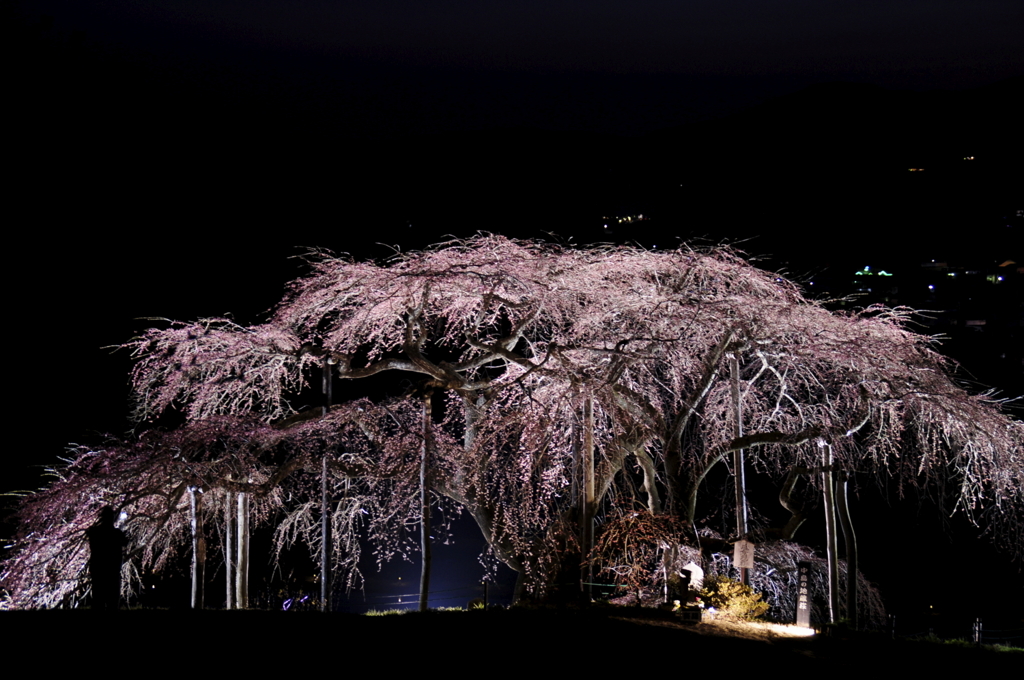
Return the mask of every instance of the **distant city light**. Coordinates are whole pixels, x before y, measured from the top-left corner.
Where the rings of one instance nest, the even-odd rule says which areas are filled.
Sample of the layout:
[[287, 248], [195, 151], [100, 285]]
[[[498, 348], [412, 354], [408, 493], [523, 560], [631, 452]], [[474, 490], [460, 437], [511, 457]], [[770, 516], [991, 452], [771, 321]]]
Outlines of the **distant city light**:
[[642, 214], [638, 214], [636, 215], [631, 215], [611, 217], [605, 216], [603, 218], [604, 220], [613, 221], [619, 224], [650, 220], [650, 218], [646, 217]]
[[860, 276], [892, 276], [892, 274], [887, 272], [884, 270], [880, 270], [877, 274], [871, 271], [871, 266], [865, 266], [863, 270], [855, 272], [855, 275]]

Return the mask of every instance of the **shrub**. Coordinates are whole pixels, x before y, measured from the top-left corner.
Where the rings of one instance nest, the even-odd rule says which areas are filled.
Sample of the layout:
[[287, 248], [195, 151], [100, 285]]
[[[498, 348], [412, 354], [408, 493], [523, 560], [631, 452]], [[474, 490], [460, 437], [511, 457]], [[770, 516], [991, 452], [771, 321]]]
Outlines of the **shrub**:
[[764, 616], [769, 608], [769, 604], [761, 601], [761, 594], [754, 591], [751, 587], [722, 575], [716, 575], [705, 578], [701, 592], [701, 596], [707, 606], [712, 607], [725, 614], [743, 620], [754, 620]]

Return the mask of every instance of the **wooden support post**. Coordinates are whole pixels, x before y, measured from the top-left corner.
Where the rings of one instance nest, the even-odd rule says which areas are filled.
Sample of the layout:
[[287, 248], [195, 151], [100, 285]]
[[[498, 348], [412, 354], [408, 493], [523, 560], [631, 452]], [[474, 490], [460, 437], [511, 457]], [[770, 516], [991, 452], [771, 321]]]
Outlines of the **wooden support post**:
[[238, 516], [237, 539], [236, 587], [236, 608], [243, 609], [248, 608], [248, 573], [249, 551], [249, 502], [248, 493], [240, 492], [237, 499]]
[[330, 564], [330, 557], [332, 546], [332, 535], [331, 506], [328, 491], [328, 463], [326, 454], [322, 460], [321, 509], [321, 539], [322, 543], [321, 556], [321, 611], [331, 611], [332, 583], [332, 572]]
[[829, 623], [835, 623], [838, 619], [839, 602], [838, 585], [838, 552], [834, 486], [832, 467], [832, 446], [824, 442], [819, 442], [819, 446], [823, 448], [823, 466], [822, 481], [826, 520], [826, 532], [828, 571], [829, 609]]
[[206, 547], [202, 524], [202, 487], [190, 486], [188, 490], [190, 495], [190, 519], [192, 543], [192, 563], [191, 574], [192, 578], [191, 597], [191, 609], [204, 609], [204, 592]]
[[423, 404], [422, 427], [423, 439], [421, 456], [420, 477], [421, 531], [421, 572], [419, 610], [426, 611], [428, 607], [428, 602], [431, 560], [431, 542], [430, 538], [431, 524], [430, 499], [430, 480], [429, 471], [432, 443], [432, 420], [431, 397], [429, 391], [424, 397]]
[[236, 556], [237, 548], [236, 543], [237, 511], [235, 494], [227, 490], [225, 500], [225, 543], [223, 548], [226, 574], [226, 609], [235, 609], [236, 576]]
[[[744, 449], [739, 449], [733, 452], [734, 474], [736, 505], [736, 526], [737, 540], [746, 540], [748, 529], [748, 512], [745, 491], [745, 470]], [[743, 425], [740, 384], [739, 377], [739, 361], [738, 354], [734, 353], [730, 355], [731, 388], [734, 411], [734, 424], [733, 433], [735, 439], [743, 436]], [[745, 585], [750, 585], [748, 568], [740, 568], [740, 580]]]
[[584, 488], [582, 534], [582, 555], [586, 567], [581, 575], [586, 585], [582, 589], [585, 601], [589, 602], [592, 598], [593, 569], [589, 558], [594, 547], [595, 533], [596, 497], [595, 464], [594, 425], [593, 398], [588, 390], [584, 403], [584, 439], [583, 446], [584, 466]]
[[856, 536], [854, 530], [848, 504], [847, 474], [844, 472], [840, 474], [837, 486], [837, 508], [845, 542], [847, 569], [846, 618], [854, 630], [859, 629], [859, 620], [857, 604], [858, 596], [858, 582], [859, 560]]

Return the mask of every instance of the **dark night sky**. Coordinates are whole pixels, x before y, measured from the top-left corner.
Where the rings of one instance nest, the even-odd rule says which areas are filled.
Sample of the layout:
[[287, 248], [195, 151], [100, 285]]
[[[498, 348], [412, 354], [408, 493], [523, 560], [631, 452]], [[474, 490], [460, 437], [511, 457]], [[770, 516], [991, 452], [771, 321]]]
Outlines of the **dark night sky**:
[[369, 60], [408, 67], [517, 72], [677, 73], [695, 75], [806, 75], [819, 79], [857, 78], [892, 87], [974, 86], [1013, 75], [1019, 67], [1020, 4], [1007, 0], [924, 0], [893, 2], [838, 1], [826, 4], [791, 0], [769, 3], [748, 0], [719, 2], [593, 1], [584, 3], [553, 0], [504, 3], [463, 0], [436, 3], [386, 1], [371, 3], [302, 0], [298, 2], [217, 2], [158, 0], [145, 3], [117, 1], [24, 0], [24, 9], [53, 15], [61, 27], [84, 30], [98, 41], [118, 42], [146, 50], [207, 51], [225, 56], [259, 50], [282, 51], [313, 63], [335, 58]]
[[843, 1], [827, 3], [788, 0], [781, 2], [558, 1], [502, 3], [461, 0], [438, 3], [412, 2], [253, 1], [249, 2], [86, 0], [24, 0], [16, 4], [32, 22], [40, 15], [51, 16], [56, 33], [80, 32], [86, 43], [121, 50], [135, 58], [166, 60], [204, 70], [223, 68], [240, 78], [300, 80], [322, 97], [333, 97], [332, 86], [344, 87], [382, 116], [403, 110], [399, 119], [387, 118], [396, 129], [428, 130], [527, 124], [556, 129], [586, 129], [614, 132], [646, 131], [728, 111], [814, 83], [836, 81], [859, 82], [900, 89], [969, 88], [995, 82], [1020, 73], [1019, 33], [1024, 21], [1021, 4], [1012, 0], [922, 0], [895, 2]]
[[[661, 217], [647, 229], [611, 236], [644, 244], [705, 236], [714, 241], [759, 236], [745, 247], [755, 254], [775, 254], [777, 267], [792, 259], [798, 274], [824, 270], [838, 257], [874, 258], [920, 246], [919, 258], [956, 254], [961, 241], [935, 226], [943, 218], [999, 247], [976, 249], [982, 257], [998, 257], [1011, 238], [978, 236], [1023, 204], [1018, 182], [991, 168], [954, 197], [947, 182], [920, 188], [843, 178], [849, 187], [741, 178], [716, 167], [710, 180], [701, 166], [688, 170], [693, 189], [672, 195], [662, 184], [685, 185], [656, 166], [634, 167], [619, 135], [641, 140], [650, 159], [664, 142], [676, 162], [688, 162], [683, 144], [639, 136], [672, 128], [710, 133], [695, 125], [813, 86], [836, 81], [918, 92], [979, 88], [1022, 74], [1020, 0], [811, 1], [592, 2], [393, 2], [152, 0], [24, 0], [4, 3], [17, 19], [6, 28], [5, 65], [17, 122], [12, 125], [18, 179], [9, 188], [22, 224], [8, 242], [7, 290], [21, 353], [14, 375], [27, 407], [31, 441], [18, 458], [29, 464], [53, 463], [66, 441], [98, 441], [96, 433], [126, 431], [128, 356], [99, 348], [119, 344], [148, 325], [137, 317], [193, 318], [229, 313], [251, 323], [280, 298], [284, 283], [298, 275], [297, 246], [321, 246], [363, 257], [383, 257], [382, 241], [409, 249], [484, 229], [532, 239], [553, 231], [582, 243], [604, 240], [600, 216], [646, 212]], [[565, 132], [575, 137], [487, 137], [495, 129]], [[9, 471], [0, 489], [35, 485], [37, 479]], [[883, 204], [884, 192], [903, 197], [898, 205]], [[917, 549], [893, 541], [892, 555]]]

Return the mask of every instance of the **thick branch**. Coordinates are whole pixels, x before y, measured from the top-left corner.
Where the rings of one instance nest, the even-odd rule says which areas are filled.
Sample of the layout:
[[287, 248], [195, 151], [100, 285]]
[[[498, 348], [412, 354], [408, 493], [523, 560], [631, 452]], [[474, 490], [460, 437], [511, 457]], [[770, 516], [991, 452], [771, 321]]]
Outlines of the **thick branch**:
[[797, 507], [793, 500], [793, 492], [800, 475], [809, 473], [810, 469], [800, 466], [794, 466], [790, 470], [780, 492], [779, 498], [780, 504], [792, 515], [781, 531], [781, 540], [791, 541], [796, 532], [806, 519], [802, 507]]
[[653, 515], [658, 515], [662, 512], [660, 496], [657, 487], [654, 461], [648, 453], [641, 447], [635, 447], [633, 452], [644, 473], [644, 489], [648, 499], [648, 510]]

